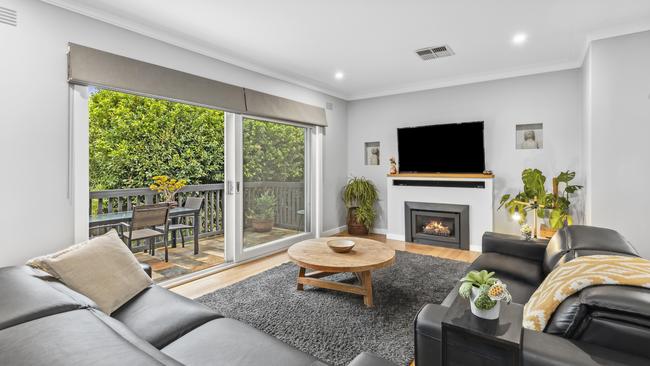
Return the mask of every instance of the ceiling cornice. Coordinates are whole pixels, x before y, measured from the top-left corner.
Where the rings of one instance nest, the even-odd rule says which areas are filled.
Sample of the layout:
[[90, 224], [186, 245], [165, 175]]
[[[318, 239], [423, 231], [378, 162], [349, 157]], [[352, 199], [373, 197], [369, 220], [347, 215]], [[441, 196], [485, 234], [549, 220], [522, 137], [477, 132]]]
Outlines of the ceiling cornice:
[[71, 11], [172, 45], [199, 54], [245, 69], [270, 77], [348, 101], [359, 100], [442, 88], [523, 76], [578, 68], [582, 66], [586, 54], [592, 41], [650, 30], [650, 19], [644, 20], [623, 26], [605, 29], [590, 33], [585, 40], [578, 60], [550, 65], [536, 65], [516, 70], [457, 77], [446, 79], [435, 79], [414, 83], [363, 93], [347, 94], [321, 87], [308, 82], [301, 78], [283, 73], [243, 60], [239, 59], [199, 44], [195, 41], [172, 35], [166, 32], [151, 28], [135, 22], [126, 20], [115, 15], [100, 11], [92, 8], [71, 3], [65, 0], [41, 0], [42, 2]]
[[469, 76], [451, 78], [446, 80], [440, 79], [424, 81], [419, 83], [409, 84], [394, 88], [381, 90], [380, 91], [351, 95], [348, 100], [359, 100], [422, 91], [477, 83], [518, 77], [578, 68], [582, 65], [580, 61], [574, 61], [545, 66], [535, 66], [517, 70], [493, 73], [480, 74]]

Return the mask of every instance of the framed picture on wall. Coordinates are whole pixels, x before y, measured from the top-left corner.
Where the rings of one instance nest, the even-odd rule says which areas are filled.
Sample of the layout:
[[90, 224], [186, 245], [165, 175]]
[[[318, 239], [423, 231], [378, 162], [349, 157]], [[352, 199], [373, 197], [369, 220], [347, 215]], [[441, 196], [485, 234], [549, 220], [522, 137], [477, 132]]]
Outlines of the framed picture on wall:
[[364, 157], [365, 161], [365, 165], [380, 165], [380, 142], [366, 142], [364, 145], [365, 152]]
[[535, 123], [533, 124], [516, 124], [516, 149], [543, 149], [543, 123]]

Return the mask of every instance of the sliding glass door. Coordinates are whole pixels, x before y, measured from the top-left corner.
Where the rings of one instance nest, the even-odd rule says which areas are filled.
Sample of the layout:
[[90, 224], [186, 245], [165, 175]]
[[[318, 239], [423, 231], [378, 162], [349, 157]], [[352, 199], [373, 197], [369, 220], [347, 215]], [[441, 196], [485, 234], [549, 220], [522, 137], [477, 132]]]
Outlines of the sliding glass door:
[[304, 233], [310, 232], [308, 203], [309, 199], [309, 187], [308, 183], [309, 169], [309, 129], [303, 126], [248, 118], [242, 118], [242, 243], [245, 256], [256, 255], [279, 247]]

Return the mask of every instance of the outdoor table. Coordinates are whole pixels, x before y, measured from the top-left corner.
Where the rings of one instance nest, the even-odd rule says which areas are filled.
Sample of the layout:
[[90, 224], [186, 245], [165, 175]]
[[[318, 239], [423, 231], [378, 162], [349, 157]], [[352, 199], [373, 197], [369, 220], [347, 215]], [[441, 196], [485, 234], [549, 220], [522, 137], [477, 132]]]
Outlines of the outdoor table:
[[[90, 215], [89, 220], [89, 228], [101, 226], [108, 226], [130, 221], [132, 217], [132, 211], [124, 211], [120, 212], [115, 212]], [[199, 253], [199, 242], [198, 238], [199, 234], [199, 221], [200, 209], [193, 209], [181, 207], [178, 207], [170, 209], [169, 214], [170, 218], [174, 219], [185, 216], [193, 216], [193, 221], [194, 253], [195, 255]], [[172, 241], [172, 247], [174, 247], [176, 243], [176, 237], [174, 234]]]

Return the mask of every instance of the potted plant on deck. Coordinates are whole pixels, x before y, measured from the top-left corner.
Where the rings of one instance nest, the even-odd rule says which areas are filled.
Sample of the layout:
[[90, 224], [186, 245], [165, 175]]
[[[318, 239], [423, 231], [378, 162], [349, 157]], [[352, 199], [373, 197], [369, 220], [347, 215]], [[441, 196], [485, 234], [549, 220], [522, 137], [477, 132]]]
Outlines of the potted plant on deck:
[[374, 206], [378, 199], [378, 192], [376, 186], [368, 179], [361, 177], [352, 177], [345, 186], [343, 192], [343, 201], [348, 209], [347, 220], [348, 233], [352, 235], [367, 235], [369, 231], [372, 227], [376, 218], [376, 212]]
[[264, 192], [254, 199], [251, 206], [248, 211], [248, 217], [255, 232], [270, 232], [273, 228], [275, 217], [275, 212], [277, 204], [277, 199], [271, 192]]
[[177, 192], [185, 186], [187, 185], [187, 181], [184, 179], [179, 179], [171, 178], [165, 175], [161, 175], [152, 177], [153, 183], [148, 187], [153, 191], [161, 193], [165, 201], [164, 202], [168, 203], [170, 207], [176, 207], [178, 204], [175, 198]]
[[506, 284], [494, 277], [495, 272], [487, 272], [486, 270], [479, 271], [470, 271], [465, 277], [461, 279], [462, 284], [459, 288], [459, 296], [470, 300], [470, 304], [471, 312], [478, 317], [491, 320], [499, 318], [500, 308], [500, 301], [510, 302], [512, 298], [507, 289]]

